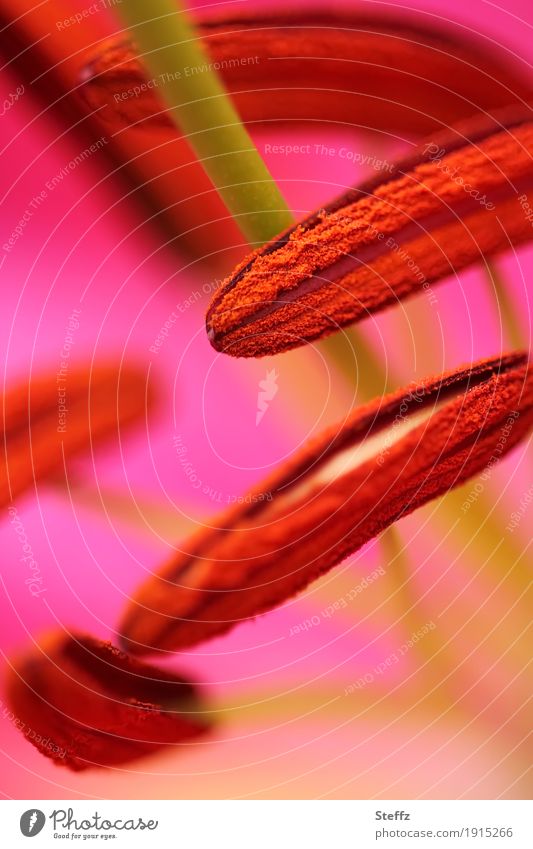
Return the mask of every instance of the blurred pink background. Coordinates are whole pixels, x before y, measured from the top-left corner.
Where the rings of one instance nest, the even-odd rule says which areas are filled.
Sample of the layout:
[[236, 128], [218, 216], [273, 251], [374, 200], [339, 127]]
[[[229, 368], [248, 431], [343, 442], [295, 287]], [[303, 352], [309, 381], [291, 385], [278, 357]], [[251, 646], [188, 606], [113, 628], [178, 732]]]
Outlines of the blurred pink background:
[[[137, 204], [124, 197], [95, 154], [69, 173], [34, 212], [12, 252], [2, 254], [3, 301], [0, 340], [6, 386], [25, 373], [57, 368], [71, 310], [81, 310], [72, 351], [73, 364], [117, 358], [140, 363], [160, 400], [147, 422], [91, 455], [68, 464], [69, 491], [63, 482], [41, 484], [16, 505], [47, 588], [39, 599], [27, 593], [19, 543], [6, 514], [0, 518], [1, 578], [1, 647], [4, 659], [53, 628], [77, 629], [111, 639], [127, 596], [144, 576], [170, 556], [183, 537], [266, 474], [308, 438], [347, 414], [357, 400], [327, 363], [320, 345], [263, 361], [237, 361], [215, 354], [204, 333], [204, 313], [213, 281], [171, 251]], [[320, 612], [384, 563], [376, 541], [289, 604], [197, 649], [168, 658], [167, 663], [196, 678], [220, 720], [210, 737], [163, 752], [127, 767], [75, 775], [45, 760], [16, 730], [0, 709], [1, 789], [7, 798], [306, 798], [525, 797], [530, 793], [521, 724], [504, 723], [523, 703], [527, 681], [520, 679], [526, 614], [508, 561], [497, 565], [461, 535], [461, 514], [454, 523], [438, 504], [432, 504], [398, 524], [412, 572], [410, 585], [422, 598], [421, 623], [433, 621], [452, 664], [463, 664], [453, 678], [449, 703], [429, 709], [408, 696], [421, 659], [414, 650], [365, 689], [346, 694], [346, 688], [396, 651], [412, 631], [393, 566], [346, 608], [327, 619]], [[480, 270], [465, 271], [438, 286], [436, 308], [422, 296], [365, 322], [363, 332], [381, 358], [392, 366], [403, 382], [508, 348], [498, 309]], [[3, 233], [10, 234], [36, 194], [80, 151], [26, 95], [3, 116], [1, 182]], [[358, 5], [434, 17], [477, 32], [525, 58], [531, 46], [530, 3], [510, 0], [504, 9], [483, 1], [425, 3], [364, 3]], [[369, 172], [341, 157], [269, 155], [264, 156], [296, 216], [309, 212]], [[261, 152], [269, 142], [321, 142], [388, 159], [413, 144], [397, 137], [375, 139], [333, 129], [279, 132], [251, 129]], [[494, 472], [485, 489], [503, 528], [531, 483], [531, 457], [522, 444]], [[524, 341], [531, 339], [530, 281], [533, 251], [530, 246], [501, 260], [521, 322]], [[279, 390], [257, 427], [258, 383], [275, 368]], [[149, 350], [171, 312], [180, 314], [156, 355]], [[1, 101], [17, 86], [8, 68], [0, 74]], [[511, 536], [518, 551], [528, 543], [528, 521]], [[173, 439], [179, 435], [187, 450], [188, 475], [176, 454]], [[291, 627], [317, 615], [321, 624], [292, 636]], [[379, 704], [383, 693], [397, 691], [395, 706]], [[216, 5], [239, 10], [257, 5], [243, 2]]]

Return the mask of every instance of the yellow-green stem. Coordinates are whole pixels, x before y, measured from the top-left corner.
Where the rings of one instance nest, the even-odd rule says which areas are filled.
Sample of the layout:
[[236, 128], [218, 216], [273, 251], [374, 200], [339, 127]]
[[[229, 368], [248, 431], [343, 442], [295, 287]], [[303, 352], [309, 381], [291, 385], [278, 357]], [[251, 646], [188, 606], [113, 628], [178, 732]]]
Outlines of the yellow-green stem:
[[522, 331], [513, 300], [509, 292], [509, 288], [503, 276], [494, 261], [487, 260], [485, 264], [485, 273], [492, 293], [496, 298], [500, 314], [503, 332], [509, 344], [514, 348], [518, 348], [522, 347], [524, 343]]
[[335, 364], [338, 371], [345, 379], [352, 388], [357, 383], [357, 394], [359, 399], [364, 402], [389, 391], [396, 378], [385, 370], [381, 361], [363, 335], [354, 328], [346, 328], [322, 340], [321, 346], [327, 358]]
[[248, 241], [253, 245], [262, 244], [291, 224], [292, 219], [289, 210], [270, 173], [242, 122], [209, 57], [177, 0], [123, 0], [118, 10], [130, 29], [151, 78], [156, 81], [158, 90], [169, 107], [170, 113], [180, 130], [187, 138], [207, 174]]

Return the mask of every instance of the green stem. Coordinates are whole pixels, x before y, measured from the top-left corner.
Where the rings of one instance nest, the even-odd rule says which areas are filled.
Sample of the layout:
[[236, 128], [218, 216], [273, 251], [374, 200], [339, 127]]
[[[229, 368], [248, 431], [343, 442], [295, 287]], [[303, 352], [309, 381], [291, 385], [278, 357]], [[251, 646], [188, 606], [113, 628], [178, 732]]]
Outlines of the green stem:
[[131, 32], [151, 76], [170, 109], [170, 113], [190, 144], [228, 209], [251, 244], [262, 244], [290, 225], [292, 218], [285, 202], [262, 158], [255, 147], [218, 75], [211, 65], [209, 56], [176, 0], [124, 0], [118, 10]]

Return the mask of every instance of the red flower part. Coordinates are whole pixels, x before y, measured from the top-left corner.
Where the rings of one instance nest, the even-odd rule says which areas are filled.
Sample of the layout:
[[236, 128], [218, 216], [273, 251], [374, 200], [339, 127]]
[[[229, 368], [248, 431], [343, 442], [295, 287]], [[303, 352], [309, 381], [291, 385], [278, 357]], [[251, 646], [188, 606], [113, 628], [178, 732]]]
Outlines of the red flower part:
[[427, 142], [416, 154], [398, 163], [391, 173], [380, 174], [348, 191], [244, 260], [217, 291], [208, 310], [206, 322], [209, 338], [216, 349], [234, 356], [260, 356], [278, 353], [330, 334], [408, 296], [425, 291], [435, 299], [431, 284], [496, 252], [533, 239], [533, 227], [528, 214], [533, 204], [533, 113], [530, 109], [506, 110], [495, 118], [475, 119]]
[[[245, 122], [316, 122], [349, 122], [349, 126], [419, 135], [433, 132], [478, 112], [483, 113], [511, 104], [519, 105], [532, 96], [532, 85], [492, 42], [489, 50], [478, 38], [458, 36], [458, 32], [403, 15], [372, 14], [361, 10], [323, 10], [261, 12], [195, 21], [196, 29]], [[138, 124], [139, 130], [160, 127], [170, 135], [177, 133], [161, 97], [165, 79], [147, 79], [145, 68], [132, 42], [123, 36], [107, 39], [86, 57], [83, 93], [89, 103], [107, 121], [122, 127]], [[176, 68], [176, 73], [187, 73], [187, 68]]]
[[181, 744], [205, 732], [208, 727], [194, 686], [176, 675], [139, 662], [107, 643], [88, 636], [68, 636], [62, 634], [48, 640], [30, 654], [15, 661], [10, 670], [8, 682], [8, 697], [17, 725], [29, 741], [58, 764], [77, 771], [93, 767], [121, 765], [167, 746]]
[[119, 435], [122, 428], [141, 418], [145, 414], [152, 395], [145, 385], [145, 375], [136, 368], [104, 365], [40, 375], [19, 383], [8, 389], [3, 398], [3, 449], [0, 461], [0, 506], [8, 503], [46, 476], [64, 473], [65, 458], [92, 449], [93, 442]]

